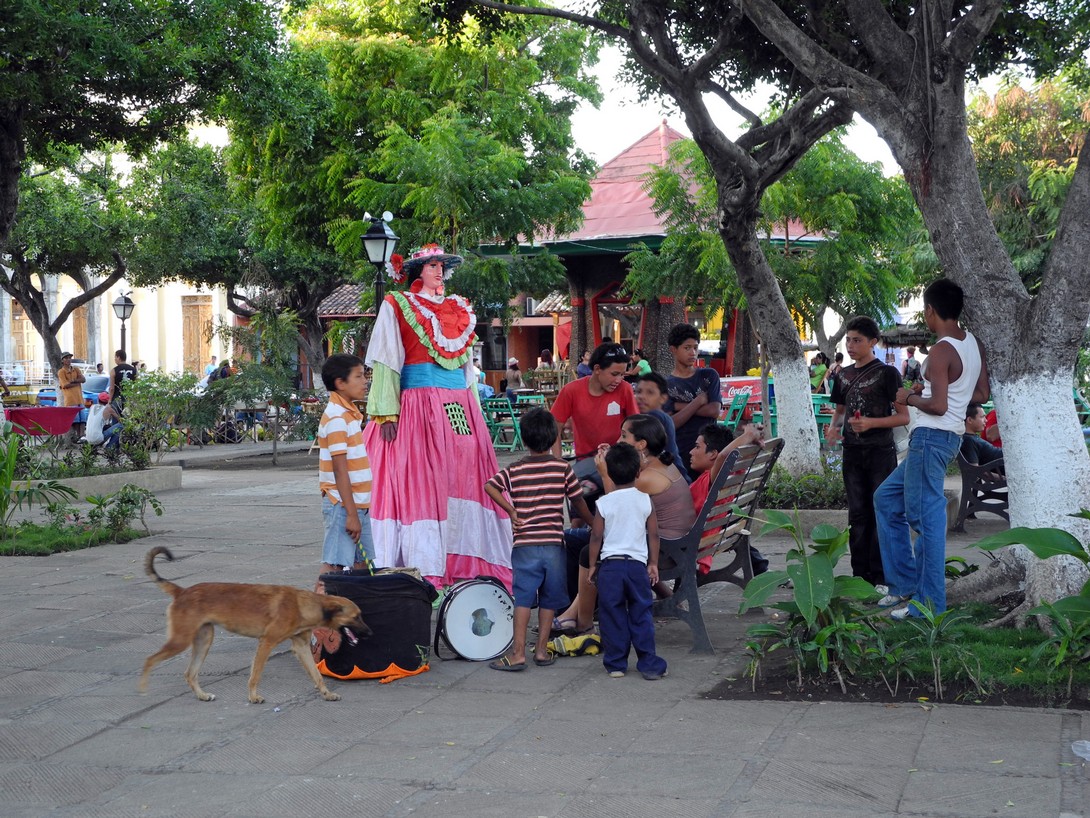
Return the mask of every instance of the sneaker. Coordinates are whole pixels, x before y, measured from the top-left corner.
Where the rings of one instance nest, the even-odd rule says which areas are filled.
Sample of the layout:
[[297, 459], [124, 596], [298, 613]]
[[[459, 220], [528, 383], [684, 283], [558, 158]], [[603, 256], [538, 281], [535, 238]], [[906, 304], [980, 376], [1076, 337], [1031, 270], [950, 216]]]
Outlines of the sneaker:
[[910, 600], [912, 596], [906, 596], [904, 597], [891, 594], [887, 594], [880, 599], [877, 604], [879, 608], [889, 608], [898, 606]]
[[642, 673], [642, 677], [646, 680], [652, 681], [659, 680], [668, 676], [669, 673], [668, 668], [661, 673], [645, 672]]
[[622, 678], [626, 675], [625, 671], [617, 670], [609, 671], [608, 676], [611, 678]]
[[876, 584], [874, 587], [876, 592], [881, 596], [885, 596], [889, 595], [889, 589], [888, 585], [882, 584]]
[[899, 608], [892, 611], [890, 615], [893, 620], [898, 621], [905, 621], [911, 614], [909, 605]]

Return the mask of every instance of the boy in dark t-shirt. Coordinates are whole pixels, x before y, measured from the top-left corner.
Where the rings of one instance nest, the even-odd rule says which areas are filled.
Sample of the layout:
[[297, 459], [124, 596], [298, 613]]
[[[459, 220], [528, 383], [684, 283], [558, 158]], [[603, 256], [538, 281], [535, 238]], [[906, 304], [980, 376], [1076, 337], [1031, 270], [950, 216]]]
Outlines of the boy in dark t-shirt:
[[897, 461], [892, 429], [909, 423], [907, 408], [894, 402], [901, 383], [901, 373], [894, 367], [884, 364], [875, 357], [874, 348], [879, 338], [878, 324], [867, 316], [856, 316], [848, 320], [845, 338], [848, 354], [854, 364], [842, 369], [834, 383], [831, 398], [836, 408], [825, 438], [829, 446], [843, 439], [843, 475], [848, 506], [850, 530], [849, 543], [853, 575], [861, 577], [877, 586], [885, 584], [873, 500], [874, 492], [896, 467]]
[[713, 370], [697, 366], [698, 356], [699, 332], [693, 325], [684, 323], [673, 326], [668, 336], [668, 346], [674, 358], [674, 367], [667, 380], [670, 399], [662, 409], [674, 420], [677, 449], [692, 481], [697, 475], [690, 466], [690, 453], [698, 435], [707, 423], [718, 419], [722, 407], [721, 384], [718, 373]]

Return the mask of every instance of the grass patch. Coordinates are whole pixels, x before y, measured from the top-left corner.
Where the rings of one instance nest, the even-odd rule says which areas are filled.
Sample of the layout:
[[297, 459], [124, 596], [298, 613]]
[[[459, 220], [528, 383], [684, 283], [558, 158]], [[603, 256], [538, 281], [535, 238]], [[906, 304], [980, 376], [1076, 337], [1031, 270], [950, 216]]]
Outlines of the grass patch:
[[123, 543], [147, 536], [147, 532], [129, 528], [124, 529], [118, 532], [99, 529], [78, 530], [72, 527], [61, 529], [54, 526], [44, 526], [28, 523], [13, 529], [9, 538], [0, 541], [0, 556], [47, 556], [55, 553], [81, 550], [111, 543]]
[[[988, 604], [972, 603], [957, 608], [971, 615], [971, 620], [953, 625], [954, 640], [938, 649], [944, 669], [954, 679], [981, 688], [984, 694], [1022, 693], [1044, 705], [1067, 702], [1068, 669], [1054, 667], [1043, 659], [1034, 660], [1031, 655], [1046, 635], [1032, 626], [1021, 630], [1010, 628], [984, 628], [984, 624], [997, 618], [1003, 612]], [[905, 665], [918, 682], [928, 682], [933, 674], [930, 654], [924, 646], [909, 641], [919, 633], [910, 624], [891, 621], [882, 631], [887, 643], [907, 641]], [[1090, 664], [1083, 663], [1074, 671], [1073, 686], [1085, 698], [1090, 686]], [[859, 675], [870, 676], [869, 668], [864, 664]]]

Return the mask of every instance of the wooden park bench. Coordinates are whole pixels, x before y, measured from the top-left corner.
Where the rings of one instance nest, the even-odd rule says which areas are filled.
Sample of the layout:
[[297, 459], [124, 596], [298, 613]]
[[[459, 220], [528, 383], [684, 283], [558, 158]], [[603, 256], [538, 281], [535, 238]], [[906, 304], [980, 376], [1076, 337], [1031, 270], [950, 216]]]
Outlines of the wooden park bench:
[[[783, 439], [774, 439], [766, 442], [763, 448], [755, 445], [743, 447], [731, 453], [709, 490], [708, 496], [690, 531], [678, 539], [660, 539], [660, 580], [674, 582], [674, 593], [670, 598], [655, 601], [655, 617], [675, 617], [687, 623], [693, 635], [693, 653], [713, 653], [713, 648], [703, 619], [698, 592], [700, 587], [715, 582], [730, 582], [743, 589], [753, 577], [749, 548], [749, 516], [754, 513], [773, 466], [783, 449]], [[701, 557], [727, 555], [728, 563], [705, 574], [698, 573], [697, 562]]]
[[959, 450], [956, 460], [961, 474], [962, 485], [957, 517], [956, 521], [950, 530], [965, 533], [964, 522], [969, 515], [984, 512], [992, 513], [1001, 517], [1009, 522], [1008, 503], [1008, 487], [1004, 469], [1003, 458], [977, 465], [970, 463]]

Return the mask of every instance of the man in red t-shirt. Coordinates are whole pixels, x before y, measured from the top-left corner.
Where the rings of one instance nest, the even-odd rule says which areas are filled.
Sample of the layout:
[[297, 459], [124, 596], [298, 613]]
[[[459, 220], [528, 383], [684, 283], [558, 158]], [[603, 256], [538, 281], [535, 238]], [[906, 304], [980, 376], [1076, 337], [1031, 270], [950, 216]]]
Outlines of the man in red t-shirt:
[[985, 440], [998, 448], [1002, 448], [1002, 442], [995, 409], [992, 409], [986, 416], [984, 429], [982, 435]]
[[[613, 444], [618, 441], [624, 419], [638, 412], [631, 386], [623, 380], [629, 364], [629, 356], [623, 347], [613, 342], [600, 344], [594, 351], [589, 362], [593, 374], [569, 383], [561, 389], [550, 411], [561, 426], [571, 420], [573, 429], [574, 447], [577, 461], [594, 457], [600, 444]], [[554, 446], [554, 453], [559, 456], [559, 438]]]

